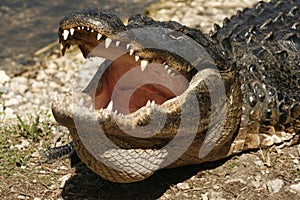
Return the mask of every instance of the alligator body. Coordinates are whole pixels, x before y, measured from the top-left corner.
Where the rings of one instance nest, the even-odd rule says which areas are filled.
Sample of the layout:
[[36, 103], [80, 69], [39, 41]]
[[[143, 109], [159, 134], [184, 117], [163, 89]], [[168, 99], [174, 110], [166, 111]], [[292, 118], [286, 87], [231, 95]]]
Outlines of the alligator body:
[[253, 8], [240, 11], [230, 19], [225, 19], [222, 28], [216, 24], [211, 34], [204, 34], [198, 30], [184, 26], [175, 22], [159, 22], [142, 15], [135, 15], [129, 18], [128, 24], [124, 25], [118, 17], [112, 13], [91, 8], [78, 10], [68, 15], [60, 22], [59, 37], [63, 53], [72, 45], [78, 45], [84, 57], [103, 57], [108, 60], [102, 64], [88, 86], [81, 92], [73, 92], [53, 103], [52, 109], [57, 122], [68, 128], [74, 141], [76, 150], [81, 160], [90, 168], [102, 177], [114, 182], [132, 182], [144, 180], [157, 170], [167, 168], [213, 161], [247, 150], [267, 147], [273, 145], [290, 145], [299, 142], [300, 120], [300, 0], [274, 0], [269, 3], [260, 2]]

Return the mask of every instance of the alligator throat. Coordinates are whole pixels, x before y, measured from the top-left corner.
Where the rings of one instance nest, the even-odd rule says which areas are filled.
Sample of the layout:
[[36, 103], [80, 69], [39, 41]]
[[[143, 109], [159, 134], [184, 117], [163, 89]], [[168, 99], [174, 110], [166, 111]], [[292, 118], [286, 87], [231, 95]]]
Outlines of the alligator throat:
[[[131, 113], [146, 105], [154, 101], [157, 104], [161, 104], [170, 99], [179, 95], [187, 88], [186, 81], [182, 80], [183, 76], [172, 76], [165, 71], [163, 64], [153, 63], [148, 64], [147, 68], [140, 67], [142, 64], [133, 59], [135, 58], [125, 55], [114, 61], [104, 73], [100, 81], [101, 87], [98, 88], [95, 94], [95, 109], [106, 108], [109, 104], [111, 102], [113, 106], [113, 111], [116, 110], [124, 114]], [[177, 85], [175, 93], [169, 89], [173, 85]], [[156, 84], [161, 82], [162, 79], [164, 81], [164, 85]]]

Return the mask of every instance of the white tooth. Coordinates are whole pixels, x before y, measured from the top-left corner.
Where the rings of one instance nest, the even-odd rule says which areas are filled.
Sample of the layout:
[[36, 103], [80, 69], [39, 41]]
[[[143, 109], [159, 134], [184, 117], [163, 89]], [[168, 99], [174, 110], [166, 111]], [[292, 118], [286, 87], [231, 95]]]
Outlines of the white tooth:
[[171, 74], [172, 70], [170, 69], [168, 69], [167, 72], [169, 74]]
[[154, 107], [155, 105], [155, 101], [154, 99], [151, 103], [151, 107]]
[[88, 31], [90, 28], [87, 28]]
[[127, 44], [126, 48], [129, 49], [130, 48], [130, 44]]
[[116, 46], [117, 48], [120, 44], [120, 41], [116, 41]]
[[130, 49], [130, 55], [133, 55], [134, 51], [133, 49]]
[[81, 28], [83, 31], [85, 27], [83, 26]]
[[139, 56], [136, 55], [135, 57], [135, 61], [138, 61], [139, 60]]
[[72, 28], [70, 30], [70, 34], [73, 35], [75, 30], [76, 29]]
[[92, 30], [91, 28], [91, 32], [94, 32], [93, 28]]
[[141, 71], [145, 71], [146, 68], [148, 64], [148, 61], [146, 60], [142, 60], [141, 63]]
[[84, 99], [82, 97], [77, 103], [78, 108], [79, 107], [82, 107], [84, 103]]
[[100, 40], [102, 36], [99, 32], [97, 35], [97, 40]]
[[117, 115], [118, 113], [117, 109], [116, 111], [115, 109], [114, 114]]
[[111, 100], [106, 109], [106, 110], [111, 111], [112, 111], [113, 107], [113, 101]]
[[151, 100], [148, 100], [146, 104], [146, 107], [150, 107], [151, 105]]
[[112, 39], [108, 38], [106, 38], [105, 43], [105, 48], [108, 48], [110, 45], [112, 41]]
[[165, 65], [165, 70], [166, 70], [170, 67], [168, 65]]
[[64, 40], [67, 40], [69, 33], [69, 31], [68, 30], [64, 30], [63, 34]]
[[76, 28], [79, 30], [82, 28], [78, 27]]
[[102, 108], [98, 111], [101, 113], [105, 110]]

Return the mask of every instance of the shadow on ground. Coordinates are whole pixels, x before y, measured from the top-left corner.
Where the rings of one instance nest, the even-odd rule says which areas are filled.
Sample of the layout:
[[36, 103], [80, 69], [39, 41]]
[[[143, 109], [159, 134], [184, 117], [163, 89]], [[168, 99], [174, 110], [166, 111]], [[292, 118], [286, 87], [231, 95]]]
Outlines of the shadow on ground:
[[120, 199], [131, 199], [129, 200], [137, 199], [141, 200], [145, 199], [152, 200], [156, 199], [160, 197], [169, 189], [171, 185], [175, 185], [185, 180], [190, 178], [195, 175], [200, 171], [214, 168], [224, 163], [226, 161], [218, 161], [220, 162], [208, 163], [202, 164], [201, 166], [197, 165], [193, 166], [188, 166], [172, 169], [164, 169], [157, 172], [152, 176], [144, 181], [134, 183], [126, 184], [113, 183], [105, 180], [100, 177], [87, 168], [83, 163], [76, 165], [76, 174], [66, 182], [64, 189], [63, 187], [62, 195], [63, 199], [99, 199], [103, 200]]

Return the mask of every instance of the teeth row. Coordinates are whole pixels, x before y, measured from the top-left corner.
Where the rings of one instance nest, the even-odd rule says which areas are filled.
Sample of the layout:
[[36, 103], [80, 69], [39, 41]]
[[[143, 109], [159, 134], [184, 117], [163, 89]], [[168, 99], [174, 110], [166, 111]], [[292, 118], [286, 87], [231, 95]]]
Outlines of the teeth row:
[[[119, 114], [117, 110], [113, 111], [113, 101], [111, 100], [106, 108], [106, 109], [101, 108], [99, 111], [100, 113], [104, 113], [105, 109], [106, 110], [106, 114], [112, 113], [112, 114], [124, 117], [124, 114], [120, 113]], [[155, 100], [148, 100], [145, 106], [145, 107], [152, 108], [152, 110], [155, 106], [156, 105]], [[78, 107], [82, 107], [84, 104], [84, 98], [81, 98], [77, 103], [77, 105]], [[90, 112], [93, 112], [94, 110], [94, 106], [95, 105], [91, 104], [88, 109], [89, 109]], [[57, 96], [57, 94], [56, 92], [55, 96]], [[57, 97], [55, 98], [58, 99]]]
[[[113, 101], [111, 100], [108, 105], [106, 109], [107, 111], [111, 112], [115, 113], [113, 114], [118, 114], [118, 111], [116, 110], [113, 112]], [[156, 104], [155, 101], [156, 100], [148, 100], [145, 106], [150, 108], [154, 108]], [[99, 110], [102, 112], [105, 110], [102, 108]]]
[[[84, 98], [80, 98], [78, 102], [77, 101], [77, 106], [80, 107], [84, 107], [82, 106], [88, 107], [88, 108], [91, 113], [94, 109], [94, 105], [87, 100], [85, 102]], [[87, 105], [90, 104], [90, 106]]]
[[170, 68], [169, 67], [166, 63], [165, 65], [165, 69], [169, 75], [174, 76], [176, 75], [176, 72], [175, 72]]
[[[111, 100], [106, 109], [106, 111], [108, 111], [113, 114], [116, 115], [124, 117], [125, 116], [121, 113], [117, 113], [119, 112], [117, 110], [113, 111], [113, 101]], [[149, 108], [150, 108], [154, 109], [156, 105], [155, 100], [148, 100], [145, 106]], [[104, 110], [102, 107], [99, 111], [102, 113], [104, 112]]]
[[146, 104], [146, 107], [153, 108], [154, 108], [155, 104], [156, 106], [155, 100], [150, 101], [152, 100], [148, 100]]
[[[129, 55], [133, 56], [133, 54], [135, 58], [135, 60], [136, 62], [140, 60], [140, 57], [137, 55], [134, 55], [134, 54], [134, 50], [132, 49], [130, 49], [130, 44], [127, 44], [126, 48], [129, 49]], [[176, 71], [175, 73], [168, 65], [164, 63], [165, 69], [169, 75], [174, 76], [176, 75]], [[145, 71], [149, 62], [150, 61], [145, 60], [141, 60], [141, 71]]]
[[[138, 62], [140, 59], [141, 58], [137, 55], [135, 55], [134, 54], [134, 50], [129, 48], [131, 47], [130, 44], [127, 44], [126, 47], [127, 50], [129, 50], [129, 55], [132, 56], [134, 55], [134, 56], [136, 62]], [[140, 68], [141, 66], [141, 71], [145, 71], [149, 62], [146, 60], [141, 60], [141, 63]]]
[[[66, 40], [67, 40], [70, 33], [71, 37], [74, 33], [75, 32], [75, 28], [71, 28], [70, 30], [64, 30], [62, 34], [62, 35], [65, 41]], [[82, 26], [83, 27], [77, 27], [78, 30], [83, 30], [86, 28]], [[87, 28], [85, 29], [92, 31], [90, 32], [94, 32], [94, 30], [89, 28]], [[98, 38], [99, 33], [97, 36]]]
[[[70, 35], [74, 35], [75, 30], [76, 29], [72, 28], [69, 30], [64, 30], [62, 34], [64, 40], [67, 40], [69, 36]], [[105, 48], [109, 48], [110, 44], [111, 46], [112, 40], [113, 39], [108, 38], [106, 38], [105, 43]], [[103, 36], [102, 34], [98, 33], [97, 34], [96, 38], [99, 42]], [[115, 45], [116, 45], [117, 48], [120, 44], [120, 41], [116, 41]], [[86, 28], [84, 27], [77, 27], [78, 30], [83, 30]], [[89, 28], [87, 28], [85, 29], [92, 31], [90, 32], [94, 32], [94, 30]]]
[[[75, 29], [76, 28], [72, 28], [69, 30], [64, 30], [62, 34], [62, 35], [65, 41], [66, 40], [67, 40], [69, 35], [72, 35], [70, 36], [74, 35]], [[102, 34], [98, 33], [97, 36], [97, 40], [100, 40], [102, 38]], [[85, 28], [84, 26], [80, 27], [77, 27], [78, 30], [84, 30]], [[88, 28], [86, 28], [87, 30], [91, 32], [94, 32], [95, 30]]]
[[[117, 116], [121, 117], [125, 117], [124, 116], [122, 113], [118, 113], [118, 112], [116, 109], [113, 113], [113, 101], [111, 100], [106, 109], [101, 108], [99, 111], [100, 113], [105, 114], [106, 114], [106, 115], [110, 113]], [[106, 110], [106, 112], [103, 111]]]
[[[65, 41], [66, 39], [67, 41], [69, 34], [72, 35], [73, 35], [75, 31], [74, 27], [69, 30], [64, 30], [62, 34]], [[141, 60], [141, 71], [145, 71], [149, 62], [146, 60]], [[165, 65], [165, 69], [169, 75], [173, 76], [177, 74], [171, 69], [170, 69], [168, 65]], [[105, 48], [109, 48], [112, 42], [112, 39], [108, 38], [106, 38], [105, 41]], [[129, 48], [132, 46], [129, 44], [127, 44], [126, 47], [126, 49], [129, 49], [129, 53], [132, 57], [134, 54], [134, 50]], [[101, 39], [103, 35], [99, 33], [97, 35], [97, 40], [99, 40]], [[139, 61], [140, 59], [141, 58], [137, 55], [135, 55], [135, 61]], [[115, 45], [116, 45], [117, 48], [120, 44], [120, 41], [116, 41]], [[83, 30], [86, 28], [84, 27], [77, 27], [78, 30]], [[87, 28], [85, 29], [92, 31], [90, 32], [94, 32], [94, 30], [89, 28]]]
[[[105, 43], [105, 48], [109, 48], [112, 43], [113, 40], [109, 38], [106, 38]], [[120, 44], [120, 41], [116, 41], [115, 45], [116, 45], [117, 48]], [[99, 38], [98, 40], [100, 40]]]

